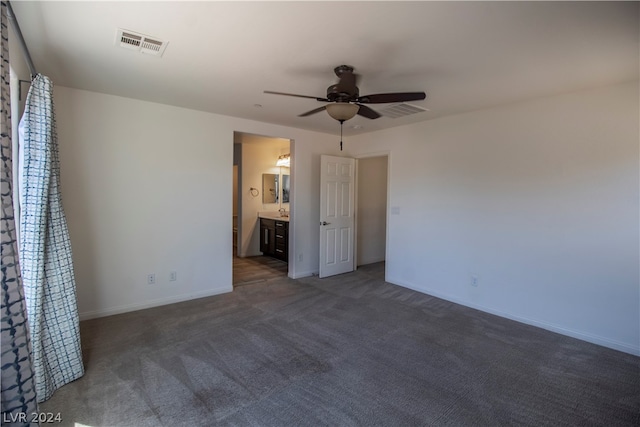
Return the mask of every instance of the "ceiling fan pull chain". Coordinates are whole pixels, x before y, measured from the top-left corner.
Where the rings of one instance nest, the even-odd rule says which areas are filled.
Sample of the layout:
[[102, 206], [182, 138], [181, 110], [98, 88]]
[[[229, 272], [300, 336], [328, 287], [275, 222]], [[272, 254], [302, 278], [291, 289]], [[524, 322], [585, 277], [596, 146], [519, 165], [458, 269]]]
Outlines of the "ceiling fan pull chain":
[[343, 134], [343, 126], [344, 120], [340, 120], [340, 128], [341, 132], [340, 139], [340, 151], [342, 151], [343, 147], [343, 140], [342, 142]]

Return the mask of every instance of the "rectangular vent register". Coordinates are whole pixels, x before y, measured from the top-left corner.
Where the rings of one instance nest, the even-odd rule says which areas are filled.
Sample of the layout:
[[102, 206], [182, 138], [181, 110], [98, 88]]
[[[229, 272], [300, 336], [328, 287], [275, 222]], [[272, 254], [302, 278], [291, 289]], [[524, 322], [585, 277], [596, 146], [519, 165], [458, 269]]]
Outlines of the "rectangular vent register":
[[400, 103], [398, 104], [392, 105], [379, 110], [378, 109], [379, 113], [386, 117], [397, 118], [418, 113], [422, 113], [430, 110], [415, 105], [404, 103]]
[[117, 28], [116, 45], [126, 49], [133, 50], [146, 54], [150, 54], [156, 56], [162, 56], [168, 43], [157, 38], [127, 30]]

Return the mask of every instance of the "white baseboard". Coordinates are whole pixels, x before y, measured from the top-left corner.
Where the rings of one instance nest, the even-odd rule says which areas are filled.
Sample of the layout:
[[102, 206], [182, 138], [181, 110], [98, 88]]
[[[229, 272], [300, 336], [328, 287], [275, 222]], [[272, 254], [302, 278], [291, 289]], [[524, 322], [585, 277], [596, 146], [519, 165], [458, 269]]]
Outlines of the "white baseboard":
[[384, 257], [371, 259], [360, 261], [362, 262], [358, 264], [357, 267], [363, 266], [375, 263], [382, 262], [386, 260], [387, 259], [383, 256]]
[[297, 279], [316, 275], [320, 274], [318, 270], [311, 270], [313, 271], [294, 272], [289, 274], [288, 278], [289, 277], [293, 279]]
[[232, 291], [234, 287], [229, 287], [217, 288], [206, 291], [180, 295], [171, 297], [152, 300], [141, 303], [123, 305], [111, 308], [90, 311], [79, 313], [80, 321], [103, 317], [155, 307], [211, 296], [227, 293]]
[[631, 354], [636, 356], [640, 356], [640, 349], [631, 345], [607, 338], [569, 329], [556, 325], [545, 322], [516, 315], [469, 302], [461, 299], [426, 288], [418, 287], [414, 285], [392, 277], [387, 277], [385, 281], [400, 286], [465, 306], [522, 323], [538, 327], [567, 336], [609, 348]]

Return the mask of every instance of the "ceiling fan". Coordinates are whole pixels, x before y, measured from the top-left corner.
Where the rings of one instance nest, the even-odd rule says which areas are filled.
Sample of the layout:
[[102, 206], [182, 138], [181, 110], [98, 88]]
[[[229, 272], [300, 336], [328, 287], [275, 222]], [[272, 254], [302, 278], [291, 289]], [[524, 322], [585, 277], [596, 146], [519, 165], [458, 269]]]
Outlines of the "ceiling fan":
[[359, 95], [359, 90], [356, 84], [357, 75], [353, 73], [354, 68], [347, 65], [340, 65], [334, 69], [335, 74], [339, 77], [339, 83], [327, 87], [327, 94], [325, 98], [319, 97], [271, 91], [264, 91], [264, 93], [314, 99], [321, 102], [327, 102], [328, 104], [311, 110], [299, 115], [299, 117], [305, 117], [326, 110], [331, 117], [343, 123], [343, 122], [352, 118], [357, 114], [370, 119], [376, 119], [382, 116], [379, 113], [364, 104], [371, 104], [392, 103], [423, 100], [427, 97], [424, 92], [407, 92], [374, 94], [362, 96]]

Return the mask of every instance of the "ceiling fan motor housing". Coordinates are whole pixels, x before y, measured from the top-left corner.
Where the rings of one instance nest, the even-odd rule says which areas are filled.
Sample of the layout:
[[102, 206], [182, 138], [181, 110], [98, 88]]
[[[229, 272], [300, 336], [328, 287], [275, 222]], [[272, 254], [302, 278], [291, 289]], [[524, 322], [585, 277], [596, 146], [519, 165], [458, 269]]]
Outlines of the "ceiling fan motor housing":
[[359, 95], [359, 90], [356, 84], [356, 77], [353, 73], [353, 67], [342, 65], [334, 69], [335, 74], [339, 77], [339, 83], [332, 85], [327, 88], [327, 99], [332, 102], [346, 102], [355, 101]]
[[326, 98], [332, 102], [348, 102], [356, 99], [359, 95], [359, 91], [356, 86], [352, 86], [344, 85], [342, 82], [331, 86], [327, 88], [327, 94]]

